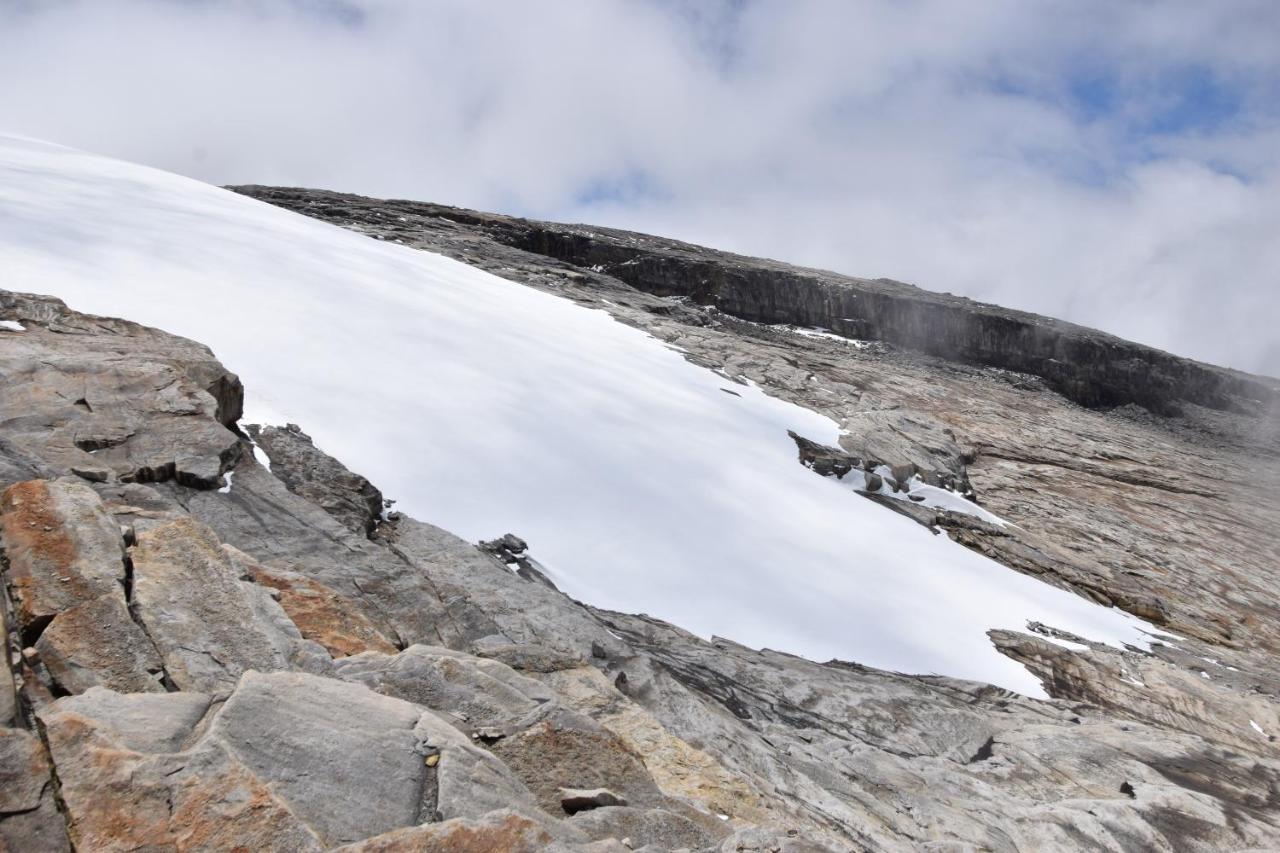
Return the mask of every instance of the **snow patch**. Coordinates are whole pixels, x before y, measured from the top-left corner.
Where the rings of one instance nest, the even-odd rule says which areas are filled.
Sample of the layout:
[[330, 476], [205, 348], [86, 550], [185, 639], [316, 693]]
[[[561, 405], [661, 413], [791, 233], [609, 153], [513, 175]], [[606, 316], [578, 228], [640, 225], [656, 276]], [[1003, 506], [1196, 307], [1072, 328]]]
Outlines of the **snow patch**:
[[254, 441], [250, 440], [250, 448], [253, 459], [267, 471], [271, 471], [271, 463], [268, 454]]
[[1076, 652], [1085, 652], [1090, 651], [1090, 646], [1048, 634], [1036, 632], [1036, 636], [1040, 639], [1063, 648]]
[[873, 346], [874, 342], [850, 338], [821, 327], [802, 327], [783, 325], [782, 329], [804, 337], [828, 339], [852, 346], [857, 349], [862, 350]]
[[0, 320], [0, 330], [18, 332], [23, 332], [27, 330], [22, 324], [16, 321], [8, 320]]

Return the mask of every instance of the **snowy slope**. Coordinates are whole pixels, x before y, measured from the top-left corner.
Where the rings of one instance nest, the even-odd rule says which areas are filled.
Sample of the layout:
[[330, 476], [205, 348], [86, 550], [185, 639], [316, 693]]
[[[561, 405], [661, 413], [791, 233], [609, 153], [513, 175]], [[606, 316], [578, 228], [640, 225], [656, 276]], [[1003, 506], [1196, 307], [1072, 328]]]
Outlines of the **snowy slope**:
[[475, 540], [511, 531], [523, 536], [563, 590], [594, 605], [659, 616], [691, 630], [824, 659], [836, 657], [894, 670], [974, 678], [1043, 696], [1036, 679], [994, 650], [984, 632], [995, 627], [1022, 630], [1031, 619], [1105, 642], [1144, 645], [1143, 623], [1005, 569], [799, 466], [787, 429], [829, 445], [837, 440], [835, 423], [695, 366], [656, 340], [605, 315], [435, 255], [379, 242], [187, 179], [38, 142], [0, 136], [0, 288], [58, 295], [78, 310], [133, 319], [202, 341], [243, 378], [249, 396], [247, 421], [298, 422], [329, 452], [376, 483], [406, 512]]

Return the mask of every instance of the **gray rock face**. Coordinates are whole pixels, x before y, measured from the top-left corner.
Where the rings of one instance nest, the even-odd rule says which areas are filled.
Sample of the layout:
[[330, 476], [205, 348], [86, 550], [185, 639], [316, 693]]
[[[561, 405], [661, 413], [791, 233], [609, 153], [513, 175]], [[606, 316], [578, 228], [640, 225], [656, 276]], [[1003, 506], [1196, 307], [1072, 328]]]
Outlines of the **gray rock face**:
[[589, 789], [559, 788], [560, 805], [568, 814], [573, 815], [581, 812], [604, 807], [615, 807], [628, 805], [626, 799], [605, 788]]
[[118, 526], [104, 510], [96, 494], [79, 480], [66, 478], [50, 482], [37, 480], [11, 486], [0, 497], [0, 520], [20, 631], [33, 639], [56, 615], [101, 597], [119, 593], [125, 574], [123, 546]]
[[214, 722], [210, 735], [223, 742], [242, 764], [279, 794], [294, 812], [328, 844], [351, 842], [419, 822], [426, 769], [414, 730], [423, 711], [407, 703], [337, 681], [295, 674], [263, 675], [252, 673], [245, 676]]
[[9, 580], [15, 599], [15, 631], [35, 651], [23, 655], [38, 666], [50, 689], [77, 693], [96, 685], [135, 691], [160, 690], [161, 661], [149, 639], [133, 621], [127, 608], [124, 545], [118, 523], [107, 513], [97, 494], [80, 480], [65, 478], [52, 481], [36, 480], [12, 485], [0, 497], [0, 529], [3, 533]]
[[96, 685], [127, 692], [158, 692], [163, 690], [160, 674], [164, 664], [147, 635], [132, 619], [122, 593], [105, 595], [60, 613], [41, 634], [34, 647], [53, 680], [61, 689], [71, 693], [81, 693]]
[[16, 851], [48, 851], [52, 853], [70, 850], [64, 822], [56, 807], [50, 777], [49, 764], [43, 747], [37, 737], [29, 732], [8, 728], [0, 728], [0, 849]]
[[81, 696], [65, 698], [40, 710], [39, 716], [58, 775], [69, 833], [77, 849], [116, 851], [143, 849], [280, 849], [310, 851], [324, 849], [316, 834], [302, 823], [271, 788], [240, 763], [216, 737], [198, 737], [197, 729], [210, 697], [192, 694], [122, 695], [98, 688]]
[[367, 653], [334, 662], [338, 678], [361, 683], [378, 692], [429, 707], [446, 709], [467, 727], [503, 727], [514, 723], [534, 712], [544, 703], [554, 700], [556, 694], [540, 682], [519, 674], [501, 662], [475, 657], [447, 649], [415, 645], [395, 656]]
[[367, 479], [350, 471], [338, 462], [315, 448], [311, 439], [296, 425], [290, 424], [283, 428], [270, 426], [259, 427], [251, 425], [247, 428], [254, 441], [270, 457], [272, 473], [293, 492], [307, 499], [327, 512], [350, 529], [362, 535], [372, 533], [383, 511], [383, 495]]
[[[1043, 379], [772, 329], [636, 290], [620, 279], [527, 252], [488, 219], [430, 218], [412, 205], [394, 227], [415, 241], [596, 306], [606, 294], [615, 315], [681, 347], [694, 359], [833, 417], [850, 431], [840, 448], [800, 448], [815, 469], [876, 460], [906, 475], [972, 485], [982, 503], [1017, 526], [1005, 529], [890, 500], [1004, 564], [1158, 621], [1183, 639], [1155, 643], [1151, 653], [1084, 645], [1039, 626], [991, 635], [996, 646], [1040, 675], [1054, 701], [1034, 701], [985, 685], [823, 663], [696, 637], [655, 619], [594, 610], [503, 564], [528, 558], [525, 543], [503, 538], [490, 554], [432, 525], [394, 514], [382, 522], [368, 483], [316, 449], [298, 428], [257, 432], [273, 470], [260, 466], [235, 427], [240, 386], [202, 346], [133, 324], [78, 315], [55, 301], [0, 293], [0, 310], [31, 330], [0, 342], [0, 474], [9, 490], [0, 504], [8, 650], [1, 673], [0, 840], [16, 849], [450, 850], [1173, 850], [1270, 849], [1280, 843], [1277, 650], [1276, 447], [1272, 421], [1185, 404], [1182, 418], [1083, 409], [1047, 389], [1085, 380], [1104, 398], [1124, 349]], [[708, 292], [725, 306], [769, 297], [771, 285], [728, 267], [764, 263], [647, 245], [679, 289], [700, 269], [721, 269]], [[318, 214], [370, 231], [376, 204], [342, 199]], [[79, 434], [125, 440], [110, 461], [75, 444]], [[892, 339], [904, 307], [857, 315]], [[1090, 353], [1097, 340], [1053, 325], [1060, 347]], [[1176, 396], [1190, 401], [1214, 383], [1190, 369]], [[595, 807], [566, 814], [564, 789], [609, 792], [588, 797]], [[959, 352], [983, 336], [987, 318], [952, 342]], [[208, 489], [226, 469], [236, 471], [229, 493]], [[1157, 390], [1178, 361], [1153, 361]], [[989, 339], [997, 350], [1020, 338], [1016, 329]], [[799, 310], [815, 297], [802, 294], [777, 310]], [[89, 387], [88, 410], [64, 394]]]
[[[4, 292], [0, 297], [0, 310], [24, 322], [27, 332], [6, 338], [0, 350], [0, 373], [8, 379], [0, 388], [0, 415], [6, 422], [6, 438], [20, 458], [39, 458], [64, 473], [88, 472], [88, 479], [145, 482], [175, 480], [196, 489], [221, 486], [220, 474], [233, 463], [240, 450], [237, 438], [226, 426], [236, 423], [242, 411], [242, 388], [237, 377], [224, 369], [204, 346], [123, 321], [72, 314], [56, 299]], [[112, 347], [102, 346], [103, 337], [111, 337]]]
[[168, 676], [179, 689], [215, 693], [227, 693], [245, 671], [254, 669], [270, 671], [309, 667], [310, 659], [328, 660], [323, 650], [308, 648], [296, 628], [262, 590], [238, 579], [232, 563], [210, 530], [192, 520], [178, 520], [139, 535], [137, 545], [131, 549], [134, 607], [163, 658]]

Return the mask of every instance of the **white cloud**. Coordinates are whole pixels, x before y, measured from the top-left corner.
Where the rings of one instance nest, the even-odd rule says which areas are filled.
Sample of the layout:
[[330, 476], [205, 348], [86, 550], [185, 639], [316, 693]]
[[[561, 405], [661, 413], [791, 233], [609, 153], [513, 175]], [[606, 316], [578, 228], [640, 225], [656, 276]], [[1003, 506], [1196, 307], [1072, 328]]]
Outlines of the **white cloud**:
[[1280, 375], [1280, 54], [1280, 17], [1269, 2], [1119, 4], [1099, 2], [957, 4], [948, 2], [627, 2], [600, 0], [495, 3], [382, 1], [269, 3], [246, 0], [71, 0], [55, 4], [0, 4], [0, 127], [219, 181], [319, 186], [631, 227], [862, 275], [885, 276], [1071, 319], [1209, 361]]

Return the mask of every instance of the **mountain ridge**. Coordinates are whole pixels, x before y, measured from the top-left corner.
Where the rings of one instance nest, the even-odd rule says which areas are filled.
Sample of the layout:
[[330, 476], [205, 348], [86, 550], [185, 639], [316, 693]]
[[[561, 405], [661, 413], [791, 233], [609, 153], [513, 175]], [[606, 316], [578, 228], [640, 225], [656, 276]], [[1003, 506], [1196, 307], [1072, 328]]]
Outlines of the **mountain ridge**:
[[[478, 229], [497, 242], [587, 269], [598, 267], [638, 289], [661, 296], [682, 296], [748, 321], [824, 327], [845, 337], [880, 341], [950, 359], [1020, 371], [1044, 378], [1066, 396], [1086, 406], [1116, 406], [1134, 402], [1161, 413], [1177, 414], [1176, 400], [1261, 415], [1280, 406], [1280, 380], [1201, 362], [1074, 323], [956, 296], [885, 278], [869, 279], [704, 247], [682, 241], [618, 229], [526, 219], [425, 202], [379, 199], [315, 189], [241, 185], [226, 188], [317, 218], [344, 223], [361, 222], [361, 213], [394, 212], [449, 219]], [[874, 304], [855, 303], [860, 296]]]

